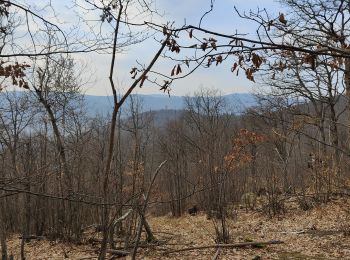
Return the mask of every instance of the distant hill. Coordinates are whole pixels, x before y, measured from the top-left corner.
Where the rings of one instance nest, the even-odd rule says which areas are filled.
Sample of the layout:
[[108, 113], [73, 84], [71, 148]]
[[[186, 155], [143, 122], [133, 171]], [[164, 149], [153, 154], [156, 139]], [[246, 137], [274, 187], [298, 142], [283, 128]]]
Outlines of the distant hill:
[[[142, 112], [154, 111], [163, 110], [183, 110], [185, 107], [184, 100], [184, 96], [169, 96], [165, 94], [143, 95], [138, 94], [132, 96], [139, 98], [142, 104]], [[231, 111], [238, 114], [242, 112], [246, 109], [258, 104], [253, 94], [245, 93], [233, 93], [235, 94], [223, 95]], [[111, 113], [113, 104], [112, 105], [113, 96], [99, 96], [85, 95], [85, 99], [89, 115], [94, 115], [99, 114], [106, 115], [107, 113]], [[124, 112], [128, 110], [130, 99], [128, 99], [123, 107]]]
[[[143, 95], [139, 94], [131, 95], [131, 97], [138, 98], [141, 102], [141, 107], [140, 112], [144, 112], [164, 110], [174, 110], [176, 111], [185, 109], [184, 96], [176, 96], [164, 94]], [[103, 115], [104, 116], [112, 112], [113, 104], [113, 100], [112, 96], [103, 96], [83, 95], [85, 102], [85, 107], [89, 116]], [[246, 109], [258, 104], [254, 95], [247, 93], [233, 93], [235, 94], [223, 95], [227, 103], [229, 111], [238, 114], [242, 113]], [[122, 114], [127, 116], [130, 104], [130, 96], [126, 101], [122, 108]], [[13, 98], [20, 98], [25, 92], [17, 91], [8, 93]], [[5, 99], [4, 92], [0, 93], [0, 106], [2, 103], [6, 104]], [[32, 96], [32, 98], [36, 98]]]

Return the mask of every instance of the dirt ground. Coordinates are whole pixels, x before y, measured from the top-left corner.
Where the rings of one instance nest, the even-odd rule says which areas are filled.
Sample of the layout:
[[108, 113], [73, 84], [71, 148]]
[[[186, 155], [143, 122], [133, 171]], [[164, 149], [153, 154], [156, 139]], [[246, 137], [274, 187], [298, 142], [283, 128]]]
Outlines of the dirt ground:
[[[207, 220], [206, 216], [201, 213], [195, 216], [186, 215], [179, 218], [174, 218], [170, 216], [156, 217], [148, 217], [149, 221], [157, 239], [165, 244], [139, 249], [137, 259], [213, 259], [215, 255], [219, 259], [350, 259], [350, 200], [339, 198], [327, 204], [322, 204], [309, 211], [303, 211], [299, 209], [289, 210], [285, 215], [271, 219], [259, 212], [248, 212], [239, 209], [236, 219], [229, 221], [231, 239], [230, 243], [235, 243], [251, 241], [262, 241], [279, 240], [285, 242], [282, 244], [261, 246], [257, 247], [233, 248], [225, 248], [220, 250], [217, 256], [217, 248], [195, 250], [166, 254], [164, 252], [183, 248], [210, 245], [215, 245], [215, 236], [213, 220]], [[64, 244], [57, 241], [32, 240], [25, 245], [26, 259], [96, 259], [96, 248], [90, 244], [82, 245], [76, 245]], [[8, 242], [9, 253], [13, 254], [15, 259], [20, 259], [20, 239], [14, 235]]]

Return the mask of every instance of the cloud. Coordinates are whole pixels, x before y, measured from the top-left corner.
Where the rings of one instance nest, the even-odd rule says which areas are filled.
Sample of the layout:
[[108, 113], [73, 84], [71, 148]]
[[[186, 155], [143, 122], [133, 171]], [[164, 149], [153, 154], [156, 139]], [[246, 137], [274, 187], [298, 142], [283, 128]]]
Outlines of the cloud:
[[[213, 10], [204, 17], [202, 25], [209, 29], [229, 33], [237, 32], [254, 34], [257, 26], [244, 20], [240, 19], [234, 10], [234, 5], [242, 12], [252, 9], [256, 10], [258, 6], [270, 10], [278, 10], [278, 5], [272, 0], [259, 1], [255, 0], [216, 0]], [[225, 93], [238, 92], [246, 92], [251, 89], [252, 85], [243, 75], [237, 77], [230, 72], [230, 64], [226, 62], [218, 67], [207, 69], [200, 69], [185, 79], [176, 81], [172, 88], [175, 95], [183, 95], [198, 88], [199, 86], [219, 88]], [[91, 35], [90, 30], [98, 30], [102, 29], [109, 38], [112, 32], [107, 22], [101, 26], [97, 26], [99, 18], [100, 11], [88, 10], [84, 0], [75, 0], [80, 5], [85, 6], [85, 10], [74, 6], [74, 0], [63, 0], [59, 1], [52, 1], [52, 8], [43, 8], [43, 15], [59, 23], [64, 27], [75, 26], [81, 30], [80, 35], [88, 40]], [[197, 25], [203, 14], [210, 9], [210, 0], [159, 0], [155, 3], [160, 13], [165, 13], [163, 17], [155, 15], [152, 19], [157, 22], [176, 21], [176, 25], [183, 25], [184, 23]], [[115, 79], [119, 88], [125, 90], [131, 83], [129, 70], [138, 63], [148, 64], [160, 44], [151, 38], [143, 43], [132, 45], [124, 49], [123, 54], [117, 54]], [[90, 82], [86, 87], [87, 93], [98, 95], [111, 94], [108, 77], [111, 58], [109, 54], [104, 55], [92, 53], [75, 55], [83, 63], [87, 64], [88, 69], [80, 75]], [[142, 14], [138, 15], [141, 7], [131, 6], [129, 10], [133, 17], [132, 22], [141, 23], [150, 17]], [[169, 74], [174, 63], [158, 62], [155, 68], [162, 72]], [[159, 87], [146, 84], [144, 88], [140, 89], [139, 93], [159, 93]], [[96, 25], [92, 28], [82, 22], [81, 18]], [[42, 6], [44, 1], [26, 0], [33, 5], [40, 2]], [[45, 7], [37, 5], [37, 8]]]

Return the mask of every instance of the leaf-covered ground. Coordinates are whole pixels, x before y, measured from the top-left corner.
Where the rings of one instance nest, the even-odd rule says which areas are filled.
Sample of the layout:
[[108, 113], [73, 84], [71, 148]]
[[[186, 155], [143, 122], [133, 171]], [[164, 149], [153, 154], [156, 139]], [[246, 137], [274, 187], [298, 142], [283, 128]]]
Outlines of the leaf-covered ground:
[[[303, 211], [299, 209], [289, 210], [285, 215], [271, 219], [258, 212], [245, 212], [245, 210], [239, 210], [236, 219], [229, 222], [231, 232], [232, 242], [282, 240], [285, 244], [269, 245], [264, 247], [250, 248], [221, 249], [217, 259], [262, 259], [350, 259], [350, 234], [346, 235], [346, 231], [350, 232], [350, 201], [343, 198], [339, 198], [327, 204], [322, 204], [309, 211]], [[207, 219], [203, 213], [196, 216], [187, 215], [180, 218], [174, 218], [169, 216], [157, 217], [149, 217], [150, 224], [158, 240], [167, 243], [157, 246], [140, 248], [137, 259], [212, 259], [217, 252], [215, 248], [211, 249], [187, 251], [169, 254], [164, 254], [164, 252], [183, 248], [215, 244], [215, 235], [213, 221]], [[33, 240], [25, 245], [26, 259], [96, 259], [95, 248], [91, 245], [73, 245], [44, 240], [40, 241]], [[13, 254], [15, 259], [20, 259], [20, 240], [16, 235], [8, 242], [9, 252]]]

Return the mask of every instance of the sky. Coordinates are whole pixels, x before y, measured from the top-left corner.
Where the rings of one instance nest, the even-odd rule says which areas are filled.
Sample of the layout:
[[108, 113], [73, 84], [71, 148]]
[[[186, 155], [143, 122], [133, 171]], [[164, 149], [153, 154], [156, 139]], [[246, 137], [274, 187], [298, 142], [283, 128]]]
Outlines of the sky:
[[[175, 81], [171, 88], [171, 95], [178, 96], [192, 94], [202, 88], [211, 88], [220, 89], [222, 94], [251, 92], [256, 87], [254, 83], [246, 79], [243, 75], [238, 77], [230, 71], [232, 63], [226, 62], [216, 67], [212, 67], [208, 69], [201, 68], [187, 78]], [[282, 9], [276, 1], [272, 0], [215, 0], [213, 10], [202, 20], [202, 27], [227, 33], [235, 33], [236, 31], [253, 35], [256, 29], [255, 25], [249, 23], [245, 20], [240, 19], [235, 12], [234, 7], [243, 12], [255, 11], [259, 8], [266, 8], [269, 13], [274, 14], [278, 14]], [[82, 89], [86, 94], [97, 95], [112, 95], [108, 78], [110, 63], [110, 55], [92, 54], [76, 55], [77, 63], [85, 67], [80, 75], [84, 84]], [[201, 17], [204, 13], [210, 9], [210, 0], [155, 0], [156, 8], [165, 15], [156, 18], [156, 22], [164, 23], [168, 21], [173, 22], [178, 26], [186, 24], [198, 25]], [[129, 70], [138, 63], [147, 65], [160, 45], [152, 38], [140, 44], [128, 47], [121, 53], [117, 55], [115, 72], [114, 77], [119, 92], [123, 92], [127, 89], [131, 82]], [[57, 17], [61, 17], [63, 21], [73, 20], [74, 12], [69, 12], [71, 5], [71, 0], [53, 0]], [[144, 94], [160, 94], [159, 87], [150, 84], [146, 84], [142, 89], [137, 89], [137, 93]], [[160, 62], [155, 65], [155, 69], [165, 73], [169, 74], [174, 64], [172, 63]], [[96, 19], [92, 13], [85, 12], [81, 15], [88, 19]], [[37, 4], [35, 0], [27, 0]], [[47, 16], [54, 15], [48, 12]]]

